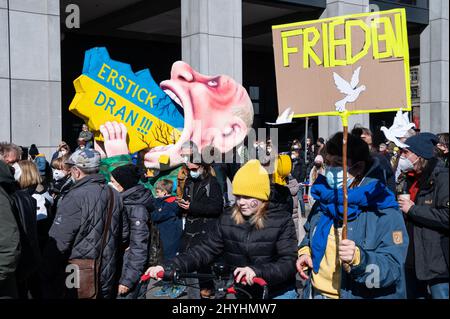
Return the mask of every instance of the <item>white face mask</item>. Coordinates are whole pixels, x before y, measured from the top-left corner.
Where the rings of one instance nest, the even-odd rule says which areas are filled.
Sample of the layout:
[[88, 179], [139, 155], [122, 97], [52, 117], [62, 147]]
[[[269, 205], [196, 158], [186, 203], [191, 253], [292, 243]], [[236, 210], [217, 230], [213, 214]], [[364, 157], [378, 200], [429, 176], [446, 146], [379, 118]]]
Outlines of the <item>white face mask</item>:
[[195, 179], [196, 179], [200, 177], [201, 173], [198, 169], [197, 171], [190, 171], [190, 176]]
[[66, 176], [65, 172], [61, 170], [53, 169], [53, 178], [56, 182], [57, 181], [65, 177]]
[[61, 150], [63, 151], [60, 151], [61, 156], [63, 156], [67, 154], [67, 151], [65, 150]]
[[398, 168], [403, 172], [409, 172], [413, 170], [414, 170], [414, 163], [412, 163], [409, 159], [402, 156], [399, 159]]
[[22, 171], [18, 163], [14, 163], [12, 166], [14, 169], [14, 178], [16, 181], [20, 181], [19, 180], [22, 174]]

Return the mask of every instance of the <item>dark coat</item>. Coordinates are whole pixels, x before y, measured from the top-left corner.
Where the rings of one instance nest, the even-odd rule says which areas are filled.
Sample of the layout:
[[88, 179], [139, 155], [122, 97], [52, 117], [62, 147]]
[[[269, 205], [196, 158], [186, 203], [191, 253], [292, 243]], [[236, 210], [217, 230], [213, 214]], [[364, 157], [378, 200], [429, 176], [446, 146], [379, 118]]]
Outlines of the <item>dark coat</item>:
[[296, 179], [298, 183], [301, 183], [305, 181], [307, 168], [304, 158], [304, 156], [300, 155], [300, 158], [294, 159], [292, 162], [292, 173], [291, 171], [292, 176]]
[[[108, 187], [105, 183], [105, 178], [99, 174], [92, 174], [76, 182], [71, 189], [59, 202], [54, 222], [49, 233], [50, 239], [45, 251], [45, 259], [48, 264], [45, 268], [48, 276], [52, 277], [52, 271], [64, 271], [68, 259], [96, 259], [100, 253], [101, 245], [101, 238], [106, 220], [106, 214], [108, 210], [109, 194]], [[115, 298], [117, 290], [117, 272], [119, 260], [119, 248], [122, 241], [122, 231], [123, 206], [119, 194], [113, 190], [115, 194], [111, 223], [106, 244], [101, 262], [99, 298]]]
[[419, 280], [446, 279], [448, 280], [449, 276], [449, 175], [448, 170], [443, 162], [436, 159], [429, 160], [429, 169], [423, 175], [419, 182], [419, 191], [415, 200], [415, 205], [411, 208], [407, 214], [407, 222], [413, 224], [413, 234], [414, 254], [416, 275]]
[[277, 209], [286, 211], [292, 214], [294, 206], [293, 200], [290, 189], [286, 186], [281, 185], [273, 183], [271, 183], [270, 188], [269, 209]]
[[264, 224], [264, 228], [257, 230], [248, 221], [238, 226], [233, 219], [231, 210], [224, 213], [215, 225], [214, 229], [200, 244], [190, 248], [186, 253], [181, 254], [165, 267], [174, 267], [182, 272], [190, 272], [210, 263], [218, 256], [222, 254], [224, 263], [229, 266], [231, 271], [238, 267], [251, 267], [255, 272], [257, 277], [263, 278], [269, 284], [269, 298], [295, 288], [295, 278], [296, 270], [295, 265], [297, 257], [297, 241], [295, 227], [290, 214], [283, 210], [274, 209], [268, 211]]
[[0, 298], [17, 298], [17, 292], [15, 272], [18, 265], [20, 253], [20, 235], [18, 226], [14, 214], [14, 203], [11, 197], [12, 191], [12, 187], [15, 181], [7, 165], [0, 160], [0, 253]]
[[381, 169], [372, 171], [369, 177], [377, 179], [388, 187], [391, 191], [395, 193], [396, 189], [395, 178], [395, 174], [389, 160], [383, 154], [377, 153], [372, 153], [372, 157], [374, 164], [372, 165], [377, 165]]
[[18, 282], [22, 282], [26, 280], [37, 271], [42, 259], [39, 244], [37, 221], [37, 204], [35, 199], [31, 195], [33, 190], [26, 189], [21, 190], [16, 190], [12, 195], [14, 202], [16, 220], [19, 227], [21, 247], [21, 256], [16, 274]]
[[199, 243], [204, 236], [211, 230], [214, 223], [222, 213], [223, 209], [223, 198], [221, 189], [217, 179], [213, 176], [209, 176], [203, 179], [193, 179], [189, 176], [184, 186], [184, 193], [183, 198], [190, 201], [190, 209], [186, 211], [182, 210], [182, 213], [186, 213], [186, 220], [181, 251], [192, 245]]
[[179, 207], [176, 201], [175, 195], [162, 198], [156, 198], [154, 203], [155, 205], [155, 210], [151, 215], [151, 220], [158, 229], [160, 234], [160, 238], [162, 242], [163, 254], [164, 260], [166, 260], [174, 258], [179, 250], [183, 230], [182, 229], [182, 221], [179, 214]]
[[126, 248], [123, 258], [123, 263], [122, 274], [119, 283], [133, 289], [139, 281], [140, 277], [145, 271], [149, 257], [149, 240], [150, 236], [149, 221], [150, 214], [154, 209], [153, 202], [153, 198], [150, 190], [146, 189], [143, 185], [138, 185], [121, 193], [121, 195], [126, 214], [126, 224], [128, 229], [125, 233], [128, 238], [125, 238]]

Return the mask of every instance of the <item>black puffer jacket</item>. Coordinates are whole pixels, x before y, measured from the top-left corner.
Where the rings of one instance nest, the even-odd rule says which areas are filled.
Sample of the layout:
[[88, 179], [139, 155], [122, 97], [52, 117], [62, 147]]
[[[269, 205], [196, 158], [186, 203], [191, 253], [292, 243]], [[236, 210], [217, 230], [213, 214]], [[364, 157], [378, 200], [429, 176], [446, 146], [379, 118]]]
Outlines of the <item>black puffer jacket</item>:
[[[448, 182], [449, 174], [448, 170], [443, 162], [436, 159], [429, 160], [429, 168], [428, 172], [424, 172], [422, 177], [419, 181], [419, 191], [415, 200], [415, 205], [411, 208], [407, 214], [407, 222], [413, 226], [413, 234], [414, 256], [416, 275], [419, 280], [445, 279], [449, 279], [449, 186]], [[408, 259], [412, 258], [410, 249]]]
[[119, 283], [133, 289], [138, 282], [141, 276], [145, 271], [149, 256], [149, 239], [150, 235], [149, 224], [149, 215], [154, 209], [153, 202], [153, 198], [150, 190], [146, 189], [143, 185], [138, 185], [121, 193], [121, 195], [125, 209], [127, 222], [127, 228], [126, 249], [123, 258], [123, 263], [122, 274]]
[[297, 237], [291, 215], [282, 209], [269, 210], [264, 224], [264, 228], [257, 230], [248, 222], [237, 226], [233, 219], [231, 210], [224, 213], [216, 223], [214, 231], [210, 232], [207, 238], [198, 245], [191, 248], [186, 252], [178, 256], [164, 267], [173, 267], [183, 272], [190, 272], [210, 263], [218, 256], [223, 253], [223, 259], [233, 272], [236, 267], [251, 267], [255, 272], [257, 277], [261, 277], [269, 283], [269, 298], [278, 295], [295, 287], [295, 282], [297, 251]]
[[[105, 178], [99, 174], [93, 174], [85, 177], [76, 183], [71, 189], [59, 202], [54, 222], [49, 233], [50, 239], [46, 251], [47, 259], [56, 260], [54, 250], [62, 256], [62, 260], [67, 263], [67, 259], [95, 259], [99, 255], [101, 247], [101, 240], [108, 209], [108, 187], [105, 183]], [[115, 196], [111, 224], [101, 263], [100, 278], [100, 298], [114, 298], [116, 294], [117, 274], [119, 259], [119, 248], [122, 241], [122, 222], [123, 206], [119, 194], [113, 190]]]
[[223, 198], [221, 188], [215, 176], [209, 176], [203, 179], [192, 179], [190, 176], [186, 181], [184, 188], [184, 193], [183, 198], [190, 201], [190, 209], [181, 213], [186, 213], [186, 218], [185, 229], [183, 235], [182, 246], [181, 251], [200, 242], [205, 235], [211, 230], [214, 223], [222, 213], [223, 209]]

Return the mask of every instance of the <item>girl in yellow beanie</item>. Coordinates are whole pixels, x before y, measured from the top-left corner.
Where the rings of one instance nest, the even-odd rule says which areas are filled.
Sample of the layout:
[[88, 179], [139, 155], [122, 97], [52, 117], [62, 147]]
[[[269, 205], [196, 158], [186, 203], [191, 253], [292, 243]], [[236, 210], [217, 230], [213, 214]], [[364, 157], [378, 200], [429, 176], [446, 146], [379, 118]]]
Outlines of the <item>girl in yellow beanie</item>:
[[[233, 193], [236, 197], [236, 203], [233, 209], [222, 214], [214, 231], [209, 232], [205, 240], [161, 266], [150, 267], [146, 273], [157, 280], [157, 273], [169, 267], [182, 272], [192, 272], [209, 263], [220, 255], [233, 272], [236, 282], [245, 277], [245, 284], [252, 285], [254, 277], [261, 277], [268, 283], [269, 293], [269, 298], [280, 299], [294, 299], [298, 297], [295, 286], [295, 268], [297, 240], [295, 228], [290, 213], [280, 209], [269, 209], [268, 203], [270, 194], [270, 182], [268, 173], [257, 160], [251, 160], [238, 170], [232, 182]], [[252, 286], [248, 291], [258, 297]]]

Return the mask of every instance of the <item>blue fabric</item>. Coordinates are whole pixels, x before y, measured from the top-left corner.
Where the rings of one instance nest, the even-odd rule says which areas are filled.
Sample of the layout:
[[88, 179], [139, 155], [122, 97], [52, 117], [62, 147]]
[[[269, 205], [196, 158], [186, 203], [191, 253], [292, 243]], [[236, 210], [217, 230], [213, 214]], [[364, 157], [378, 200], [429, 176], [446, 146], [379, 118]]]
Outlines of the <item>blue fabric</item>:
[[298, 299], [298, 294], [295, 289], [291, 289], [293, 290], [289, 290], [283, 293], [282, 294], [272, 298], [275, 299]]
[[[333, 223], [343, 219], [343, 189], [335, 190], [329, 186], [325, 177], [320, 174], [311, 189], [311, 194], [314, 199], [319, 202], [320, 208], [324, 213], [320, 218], [313, 238], [311, 247], [312, 253], [313, 269], [315, 273], [318, 273], [320, 264], [326, 250], [328, 236]], [[351, 221], [357, 218], [363, 211], [372, 210], [379, 210], [389, 208], [393, 208], [398, 209], [398, 204], [394, 194], [384, 185], [377, 181], [374, 181], [369, 184], [352, 189], [348, 189], [348, 220]]]
[[445, 282], [443, 283], [439, 283], [431, 285], [430, 286], [431, 298], [434, 299], [449, 299], [449, 282]]
[[155, 210], [152, 212], [151, 217], [152, 222], [154, 222], [160, 233], [160, 238], [162, 242], [164, 260], [169, 260], [175, 257], [179, 249], [183, 230], [182, 227], [182, 220], [179, 216], [179, 209], [176, 201], [170, 202], [165, 201], [170, 197], [163, 198], [156, 198], [154, 201]]
[[46, 169], [46, 160], [44, 156], [38, 155], [35, 159], [34, 161], [39, 171], [40, 175], [45, 175]]

